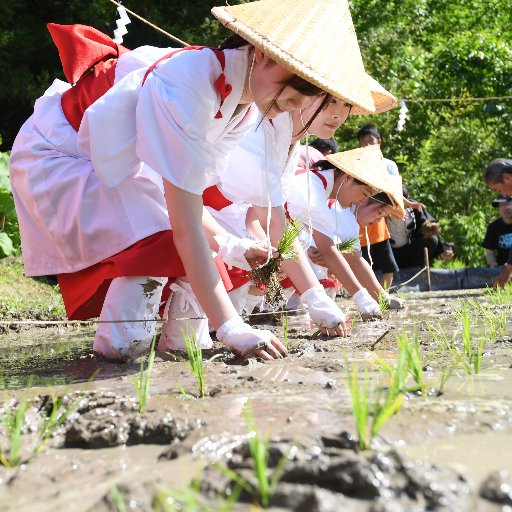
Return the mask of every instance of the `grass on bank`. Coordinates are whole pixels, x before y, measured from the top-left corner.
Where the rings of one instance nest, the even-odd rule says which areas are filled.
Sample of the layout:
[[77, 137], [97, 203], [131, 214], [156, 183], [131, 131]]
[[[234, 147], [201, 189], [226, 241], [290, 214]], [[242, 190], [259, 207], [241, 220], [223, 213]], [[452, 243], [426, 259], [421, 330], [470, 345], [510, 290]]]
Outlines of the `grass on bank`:
[[66, 319], [66, 315], [63, 302], [58, 287], [48, 278], [30, 278], [25, 276], [21, 257], [9, 257], [0, 259], [0, 320], [25, 320], [29, 319], [38, 320], [61, 320]]

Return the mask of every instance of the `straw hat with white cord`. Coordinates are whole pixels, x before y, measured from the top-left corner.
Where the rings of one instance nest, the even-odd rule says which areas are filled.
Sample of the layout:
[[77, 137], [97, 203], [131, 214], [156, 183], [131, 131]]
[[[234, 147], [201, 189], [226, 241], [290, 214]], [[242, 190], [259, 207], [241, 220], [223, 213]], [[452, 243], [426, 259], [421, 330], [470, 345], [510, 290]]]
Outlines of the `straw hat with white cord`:
[[363, 113], [370, 114], [375, 112], [375, 105], [371, 94], [347, 0], [260, 0], [232, 6], [213, 7], [212, 13], [229, 29], [260, 50], [265, 54], [297, 75], [336, 97], [345, 100]]

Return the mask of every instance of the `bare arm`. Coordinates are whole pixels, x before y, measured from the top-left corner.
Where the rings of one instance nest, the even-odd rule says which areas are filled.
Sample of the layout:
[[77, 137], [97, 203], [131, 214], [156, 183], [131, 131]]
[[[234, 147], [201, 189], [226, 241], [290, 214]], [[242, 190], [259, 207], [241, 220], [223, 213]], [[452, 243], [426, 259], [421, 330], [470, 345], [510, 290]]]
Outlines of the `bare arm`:
[[338, 250], [334, 244], [333, 240], [319, 231], [313, 230], [313, 237], [318, 250], [321, 254], [324, 261], [330, 272], [336, 276], [336, 277], [347, 291], [352, 295], [353, 295], [363, 288], [354, 274], [349, 265], [343, 256]]
[[384, 291], [377, 279], [374, 272], [366, 260], [364, 259], [359, 251], [355, 251], [351, 253], [345, 254], [344, 257], [359, 281], [368, 291], [373, 298], [377, 301], [379, 300], [379, 295]]
[[214, 328], [216, 329], [229, 320], [237, 316], [237, 312], [230, 301], [212, 258], [211, 251], [204, 233], [202, 229], [203, 211], [202, 197], [185, 191], [176, 187], [164, 179], [164, 187], [167, 206], [173, 230], [174, 243], [183, 263], [187, 277], [200, 303]]

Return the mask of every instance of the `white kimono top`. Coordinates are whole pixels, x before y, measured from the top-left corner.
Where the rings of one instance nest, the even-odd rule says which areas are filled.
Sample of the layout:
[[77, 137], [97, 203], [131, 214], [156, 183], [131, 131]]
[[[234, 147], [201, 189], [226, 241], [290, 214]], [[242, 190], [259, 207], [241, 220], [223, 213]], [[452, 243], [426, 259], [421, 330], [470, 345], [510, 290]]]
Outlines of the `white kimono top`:
[[27, 276], [77, 272], [125, 249], [139, 240], [170, 227], [162, 186], [162, 176], [190, 193], [201, 194], [211, 176], [215, 175], [227, 164], [227, 156], [251, 124], [244, 111], [232, 116], [242, 94], [247, 69], [248, 53], [246, 49], [225, 51], [225, 77], [232, 90], [221, 106], [221, 97], [214, 85], [221, 72], [221, 65], [211, 50], [187, 50], [159, 64], [141, 87], [145, 69], [169, 50], [145, 47], [120, 56], [116, 71], [116, 83], [108, 92], [88, 108], [77, 135], [64, 116], [61, 106], [61, 95], [70, 85], [57, 80], [36, 103], [34, 113], [21, 128], [13, 147], [10, 163], [12, 186], [22, 234], [22, 252]]

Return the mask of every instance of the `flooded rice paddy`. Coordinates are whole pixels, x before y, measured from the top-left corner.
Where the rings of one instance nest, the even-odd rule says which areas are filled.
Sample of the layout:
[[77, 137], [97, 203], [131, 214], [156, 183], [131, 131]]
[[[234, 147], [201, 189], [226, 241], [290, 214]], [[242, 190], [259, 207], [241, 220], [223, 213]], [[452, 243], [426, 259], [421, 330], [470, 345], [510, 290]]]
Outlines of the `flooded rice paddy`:
[[[267, 439], [268, 476], [277, 475], [268, 495], [268, 509], [313, 512], [367, 511], [380, 512], [439, 510], [462, 511], [512, 511], [512, 331], [508, 299], [497, 305], [481, 290], [408, 293], [406, 311], [386, 312], [383, 321], [355, 323], [352, 336], [344, 340], [314, 337], [306, 315], [288, 316], [288, 358], [266, 364], [253, 359], [244, 364], [223, 351], [220, 344], [203, 356], [222, 355], [205, 366], [206, 398], [197, 398], [197, 383], [185, 363], [168, 354], [157, 354], [151, 374], [148, 406], [141, 415], [135, 383], [140, 375], [139, 363], [126, 366], [99, 362], [91, 354], [94, 326], [62, 326], [7, 329], [0, 341], [0, 381], [2, 388], [0, 438], [0, 511], [215, 510], [259, 510], [265, 499], [251, 453], [254, 439]], [[377, 417], [373, 403], [396, 406], [376, 431], [370, 449], [362, 450], [351, 407], [356, 383], [361, 396], [367, 395], [372, 411], [367, 422]], [[421, 376], [412, 362], [401, 377], [396, 370], [400, 360], [397, 336], [410, 347], [419, 346]], [[19, 443], [12, 434], [17, 412], [25, 404]], [[267, 326], [283, 337], [282, 319], [271, 319]], [[45, 430], [56, 404], [63, 417]], [[19, 448], [19, 464], [8, 468], [15, 442]], [[350, 302], [341, 299], [343, 308], [354, 311]], [[400, 378], [399, 392], [387, 401]]]

